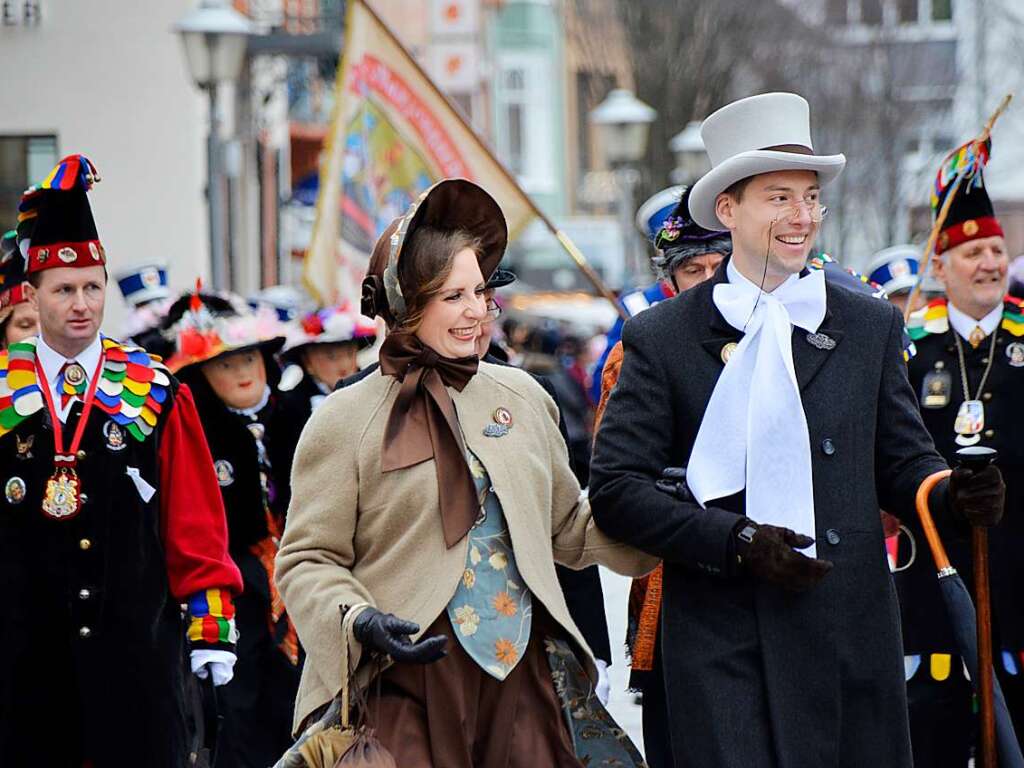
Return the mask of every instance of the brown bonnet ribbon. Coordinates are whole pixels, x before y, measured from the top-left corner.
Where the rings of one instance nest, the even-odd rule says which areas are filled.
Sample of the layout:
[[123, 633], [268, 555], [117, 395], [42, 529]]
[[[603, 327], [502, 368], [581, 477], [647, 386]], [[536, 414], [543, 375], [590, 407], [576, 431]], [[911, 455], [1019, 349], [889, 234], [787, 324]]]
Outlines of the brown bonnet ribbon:
[[460, 393], [478, 369], [477, 356], [455, 359], [441, 357], [411, 333], [397, 332], [388, 335], [380, 350], [381, 372], [394, 377], [402, 384], [388, 418], [382, 446], [382, 468], [384, 472], [410, 467], [434, 458], [443, 528], [447, 548], [453, 547], [468, 533], [478, 517], [479, 505], [475, 485], [469, 470], [455, 406], [445, 386], [450, 386]]

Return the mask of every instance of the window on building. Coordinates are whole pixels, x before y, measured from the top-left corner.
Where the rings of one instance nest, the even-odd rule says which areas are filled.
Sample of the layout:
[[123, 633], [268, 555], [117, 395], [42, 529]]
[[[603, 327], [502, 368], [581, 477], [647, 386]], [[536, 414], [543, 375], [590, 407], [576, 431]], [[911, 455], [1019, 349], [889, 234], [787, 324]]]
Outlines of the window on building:
[[846, 24], [849, 18], [848, 13], [848, 0], [827, 0], [826, 9], [826, 22], [830, 24]]
[[881, 26], [883, 19], [883, 0], [862, 0], [860, 20], [862, 24], [870, 26]]
[[899, 23], [916, 23], [919, 17], [918, 10], [918, 0], [898, 0], [897, 4], [898, 16]]
[[933, 21], [952, 21], [952, 0], [932, 0], [931, 17]]
[[554, 90], [550, 76], [551, 60], [547, 51], [509, 53], [500, 57], [498, 84], [496, 96], [496, 132], [499, 157], [513, 173], [517, 175], [527, 191], [544, 192], [553, 190], [557, 181], [554, 175]]
[[15, 227], [17, 206], [23, 191], [31, 185], [40, 181], [50, 172], [58, 161], [56, 136], [0, 136], [0, 213], [0, 232]]

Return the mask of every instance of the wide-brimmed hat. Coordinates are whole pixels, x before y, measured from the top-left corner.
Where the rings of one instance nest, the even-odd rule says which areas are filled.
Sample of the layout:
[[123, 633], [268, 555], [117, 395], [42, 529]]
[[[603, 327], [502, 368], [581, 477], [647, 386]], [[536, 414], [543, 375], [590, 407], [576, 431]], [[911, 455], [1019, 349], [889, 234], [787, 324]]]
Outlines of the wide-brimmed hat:
[[399, 279], [398, 265], [406, 244], [422, 225], [446, 231], [462, 230], [479, 239], [481, 246], [478, 258], [481, 272], [485, 280], [491, 276], [504, 254], [508, 239], [507, 223], [499, 205], [483, 188], [465, 179], [446, 179], [437, 183], [421, 194], [404, 215], [391, 223], [377, 241], [363, 285], [362, 298], [363, 314], [370, 316], [379, 315], [389, 322], [402, 319], [406, 311], [406, 302]]
[[706, 229], [715, 230], [725, 228], [716, 213], [716, 197], [737, 182], [760, 174], [790, 170], [816, 171], [821, 186], [828, 184], [840, 174], [847, 162], [844, 154], [816, 155], [811, 142], [809, 108], [808, 102], [799, 95], [790, 93], [768, 93], [745, 98], [721, 108], [704, 120], [701, 129], [701, 135], [713, 169], [693, 185], [689, 206], [694, 221]]
[[361, 349], [372, 346], [376, 339], [376, 327], [371, 320], [343, 306], [335, 306], [316, 310], [289, 325], [285, 344], [281, 352], [282, 358], [291, 361], [296, 360], [300, 351], [314, 345], [335, 344], [351, 342]]
[[284, 331], [274, 311], [265, 307], [255, 311], [237, 311], [237, 302], [232, 302], [223, 310], [218, 303], [205, 301], [198, 289], [189, 299], [189, 308], [165, 329], [164, 334], [175, 346], [166, 363], [172, 373], [181, 374], [185, 369], [210, 361], [227, 354], [258, 348], [269, 359], [281, 349], [285, 342]]

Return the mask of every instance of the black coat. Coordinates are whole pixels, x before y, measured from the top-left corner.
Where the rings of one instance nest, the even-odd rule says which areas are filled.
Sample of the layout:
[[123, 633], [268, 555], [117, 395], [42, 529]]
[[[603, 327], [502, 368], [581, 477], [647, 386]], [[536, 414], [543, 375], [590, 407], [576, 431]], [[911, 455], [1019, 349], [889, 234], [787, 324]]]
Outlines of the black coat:
[[[1024, 342], [1002, 328], [997, 334], [994, 361], [981, 397], [985, 408], [985, 428], [980, 445], [999, 450], [998, 462], [1007, 486], [1006, 513], [1001, 523], [989, 535], [994, 647], [1016, 652], [1024, 649], [1024, 467], [1024, 413], [1019, 400], [1024, 387], [1024, 367], [1012, 365], [1008, 347]], [[917, 355], [909, 364], [909, 378], [922, 403], [921, 413], [940, 453], [949, 461], [955, 461], [954, 420], [964, 397], [958, 358], [951, 329], [945, 333], [931, 335], [916, 341]], [[957, 653], [938, 587], [934, 563], [922, 534], [912, 518], [902, 520], [916, 540], [916, 558], [909, 568], [895, 575], [902, 611], [905, 653], [910, 654]], [[950, 559], [973, 594], [972, 565], [969, 528], [965, 526], [944, 539]], [[988, 360], [990, 337], [975, 350], [963, 342], [971, 397], [975, 396]], [[927, 378], [942, 385], [948, 401], [944, 405], [935, 399], [930, 406], [924, 397]], [[908, 542], [901, 536], [901, 546]]]
[[[24, 420], [0, 441], [0, 483], [8, 488], [15, 477], [23, 483], [25, 497], [0, 496], [0, 581], [4, 591], [4, 609], [0, 617], [0, 640], [5, 665], [0, 675], [0, 762], [3, 766], [80, 764], [84, 751], [99, 767], [136, 765], [180, 767], [186, 755], [185, 628], [178, 600], [170, 593], [161, 525], [159, 492], [145, 503], [126, 471], [135, 466], [143, 479], [159, 486], [159, 449], [164, 423], [172, 408], [169, 396], [153, 433], [140, 443], [121, 430], [118, 443], [104, 435], [112, 420], [98, 408], [92, 408], [80, 447], [85, 452], [77, 467], [83, 494], [83, 512], [70, 520], [52, 521], [39, 512], [46, 481], [53, 471], [54, 433], [46, 408]], [[63, 431], [68, 442], [83, 407], [76, 402]]]
[[[744, 509], [743, 493], [709, 504], [707, 510], [660, 493], [654, 484], [664, 466], [687, 464], [707, 404], [723, 367], [722, 346], [741, 337], [714, 308], [713, 287], [726, 279], [724, 262], [712, 280], [655, 306], [625, 323], [624, 364], [598, 432], [592, 465], [591, 502], [597, 524], [610, 535], [664, 558], [662, 647], [676, 765], [798, 768], [908, 766], [911, 762], [897, 600], [886, 560], [879, 506], [909, 514], [918, 485], [930, 474], [945, 467], [921, 421], [902, 357], [902, 320], [895, 307], [828, 284], [827, 313], [819, 330], [837, 342], [832, 351], [815, 348], [797, 328], [792, 337], [794, 362], [809, 429], [819, 556], [833, 561], [835, 567], [816, 589], [798, 596], [757, 581], [737, 569], [731, 554], [734, 529]], [[945, 484], [935, 495], [945, 499]]]
[[[556, 564], [556, 571], [570, 614], [595, 657], [611, 664], [612, 659], [603, 592], [598, 567], [592, 566], [578, 571]], [[337, 383], [336, 390], [348, 386], [361, 380], [378, 368], [377, 362]], [[545, 376], [533, 376], [555, 402], [557, 407], [559, 403], [556, 391], [550, 381]], [[559, 407], [559, 429], [568, 447], [569, 443], [565, 421]], [[507, 366], [507, 361], [489, 354], [484, 358], [486, 362]]]

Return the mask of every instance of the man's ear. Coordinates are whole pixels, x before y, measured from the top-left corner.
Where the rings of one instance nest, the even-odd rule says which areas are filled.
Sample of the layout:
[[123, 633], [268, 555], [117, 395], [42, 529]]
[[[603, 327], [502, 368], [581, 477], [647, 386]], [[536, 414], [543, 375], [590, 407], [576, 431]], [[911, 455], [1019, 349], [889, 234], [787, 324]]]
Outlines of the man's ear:
[[23, 289], [26, 299], [32, 306], [34, 310], [38, 313], [39, 311], [37, 289], [30, 283], [26, 282]]
[[736, 222], [735, 208], [736, 202], [732, 196], [724, 192], [719, 194], [716, 199], [715, 208], [717, 217], [726, 228], [732, 232], [735, 228], [735, 220]]
[[931, 267], [933, 276], [945, 285], [945, 283], [947, 276], [947, 262], [948, 256], [933, 255]]

